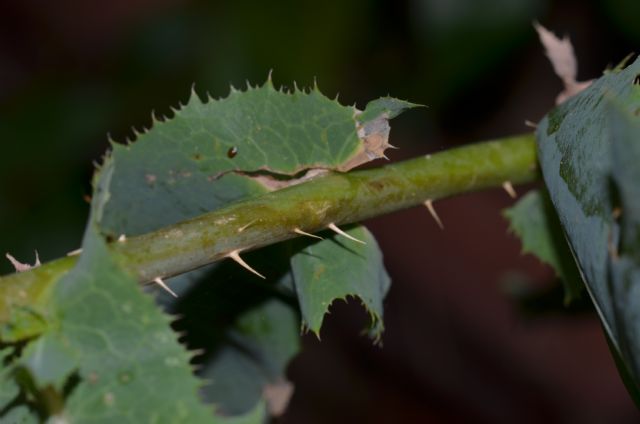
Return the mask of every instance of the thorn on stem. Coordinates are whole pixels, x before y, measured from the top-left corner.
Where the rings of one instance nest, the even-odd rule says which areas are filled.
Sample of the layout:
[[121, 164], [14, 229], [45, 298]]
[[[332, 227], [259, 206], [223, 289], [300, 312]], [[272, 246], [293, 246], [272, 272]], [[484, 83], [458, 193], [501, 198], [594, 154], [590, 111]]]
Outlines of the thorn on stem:
[[5, 256], [11, 262], [14, 267], [16, 272], [22, 272], [27, 271], [33, 268], [35, 268], [41, 265], [39, 258], [39, 256], [37, 251], [36, 249], [35, 254], [36, 259], [34, 265], [25, 264], [18, 261], [11, 255], [7, 252]]
[[83, 249], [81, 248], [77, 248], [79, 249], [76, 249], [67, 253], [66, 256], [76, 256], [81, 254]]
[[266, 279], [266, 277], [259, 273], [251, 267], [241, 258], [239, 254], [240, 250], [235, 250], [230, 252], [227, 256], [232, 259], [237, 263], [249, 271], [260, 277], [264, 279]]
[[436, 211], [433, 205], [433, 201], [431, 199], [427, 199], [424, 203], [424, 204], [439, 227], [443, 230], [444, 228], [443, 224]]
[[323, 240], [323, 238], [319, 236], [305, 232], [299, 229], [300, 228], [296, 228], [292, 231], [297, 234], [306, 236], [318, 239]]
[[511, 198], [517, 198], [517, 194], [513, 186], [510, 181], [505, 181], [502, 185], [503, 188]]
[[538, 124], [529, 120], [525, 120], [524, 123], [525, 126], [533, 129], [537, 129]]
[[328, 224], [328, 228], [340, 235], [341, 235], [353, 241], [366, 245], [366, 242], [365, 242], [354, 237], [348, 234], [339, 228], [333, 223]]
[[172, 295], [173, 297], [178, 298], [177, 294], [169, 288], [167, 284], [159, 277], [158, 277], [154, 279], [153, 282], [160, 286], [160, 287]]
[[120, 242], [126, 242], [126, 238], [125, 234], [121, 234], [118, 239], [117, 241]]

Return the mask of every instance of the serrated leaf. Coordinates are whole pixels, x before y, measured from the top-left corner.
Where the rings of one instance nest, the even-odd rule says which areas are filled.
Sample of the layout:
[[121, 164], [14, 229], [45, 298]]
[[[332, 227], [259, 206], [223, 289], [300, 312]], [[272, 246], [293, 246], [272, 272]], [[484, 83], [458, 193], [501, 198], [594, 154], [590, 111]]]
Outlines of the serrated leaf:
[[[213, 409], [205, 407], [197, 397], [201, 383], [192, 374], [187, 353], [177, 342], [168, 320], [140, 290], [134, 278], [123, 270], [102, 235], [136, 235], [196, 216], [244, 198], [262, 194], [277, 187], [263, 182], [264, 177], [297, 183], [319, 171], [344, 171], [383, 155], [388, 146], [389, 118], [414, 105], [389, 98], [370, 104], [364, 113], [325, 98], [318, 91], [285, 93], [276, 91], [269, 81], [264, 86], [241, 93], [234, 91], [224, 100], [204, 103], [194, 94], [189, 103], [168, 122], [158, 123], [131, 146], [114, 145], [114, 150], [101, 169], [92, 203], [92, 212], [79, 259], [73, 270], [61, 276], [45, 306], [34, 311], [37, 323], [21, 318], [2, 330], [4, 339], [41, 333], [10, 366], [24, 373], [29, 390], [47, 392], [56, 398], [57, 409], [40, 411], [80, 422], [213, 422]], [[244, 373], [259, 395], [252, 398], [242, 391], [243, 410], [230, 408], [243, 423], [264, 419], [265, 404], [277, 400], [272, 409], [281, 411], [286, 401], [281, 394], [263, 396], [264, 388], [282, 385], [285, 365], [298, 348], [298, 319], [289, 300], [282, 299], [285, 282], [260, 304], [244, 303], [236, 320], [223, 331], [226, 341], [217, 347], [217, 357], [205, 363], [205, 370], [217, 369], [213, 376], [220, 388], [226, 372], [234, 388], [247, 389], [236, 384]], [[379, 260], [382, 283], [374, 281], [373, 289], [382, 291], [374, 295], [362, 284], [349, 285], [349, 294], [359, 295], [371, 313], [376, 337], [381, 331], [381, 303], [389, 282]], [[360, 253], [375, 265], [379, 252], [372, 238], [369, 247]], [[13, 376], [4, 373], [2, 383], [5, 397], [12, 395]], [[327, 258], [344, 250], [342, 246], [326, 245]], [[23, 411], [18, 404], [7, 413], [21, 415]], [[182, 278], [198, 280], [204, 273], [195, 273]], [[281, 269], [288, 276], [288, 253]], [[238, 369], [228, 365], [240, 360], [244, 365]], [[231, 360], [218, 360], [231, 351]], [[245, 372], [253, 366], [256, 372]]]
[[[539, 156], [544, 178], [551, 197], [591, 296], [615, 348], [620, 350], [622, 344], [630, 343], [628, 338], [634, 330], [635, 322], [629, 322], [620, 308], [625, 302], [616, 291], [611, 289], [609, 269], [609, 255], [618, 243], [619, 226], [614, 219], [615, 196], [611, 193], [612, 155], [612, 141], [614, 134], [608, 110], [608, 100], [614, 100], [624, 112], [633, 115], [640, 107], [640, 97], [634, 81], [640, 73], [640, 60], [636, 61], [625, 69], [616, 69], [607, 73], [584, 91], [551, 111], [538, 126], [537, 135]], [[635, 374], [633, 363], [638, 359], [625, 354], [625, 350], [620, 351], [625, 362]]]
[[[292, 183], [301, 175], [310, 176], [316, 171], [347, 170], [381, 156], [388, 145], [389, 128], [388, 120], [414, 104], [389, 98], [371, 102], [363, 113], [325, 97], [316, 89], [310, 91], [278, 92], [269, 81], [263, 86], [242, 92], [234, 91], [225, 99], [203, 103], [194, 92], [189, 102], [165, 122], [157, 122], [134, 143], [126, 146], [114, 145], [112, 156], [118, 165], [109, 185], [110, 197], [100, 221], [101, 230], [116, 236], [140, 234], [208, 212], [242, 199], [260, 195], [279, 186], [265, 182], [264, 178]], [[203, 393], [220, 406], [222, 412], [234, 414], [244, 412], [258, 401], [264, 386], [284, 377], [284, 365], [297, 350], [297, 336], [292, 341], [289, 327], [292, 320], [299, 320], [284, 308], [278, 313], [265, 313], [264, 305], [254, 305], [244, 292], [244, 298], [234, 299], [234, 307], [247, 309], [243, 317], [258, 315], [267, 327], [237, 339], [239, 321], [227, 324], [223, 339], [211, 333], [207, 349], [216, 353], [202, 363], [202, 374], [215, 382]], [[218, 266], [210, 266], [208, 274], [199, 271], [173, 279], [172, 286], [185, 293], [202, 285], [211, 288], [219, 277]], [[381, 332], [381, 297], [374, 297], [368, 291], [379, 289], [377, 280], [372, 280], [373, 289], [362, 284], [350, 287], [350, 293], [372, 301], [366, 304], [374, 318], [376, 336]], [[343, 248], [338, 244], [327, 246], [329, 256], [343, 255]], [[171, 299], [164, 302], [170, 310], [183, 301]], [[367, 255], [379, 254], [374, 243], [370, 243]], [[187, 322], [194, 312], [179, 310]], [[288, 253], [280, 256], [285, 260], [283, 271], [289, 268]], [[242, 391], [241, 396], [234, 396], [229, 384]], [[271, 247], [260, 252], [270, 256], [275, 250]], [[288, 342], [273, 339], [284, 336]], [[305, 305], [314, 301], [307, 297]], [[233, 265], [248, 277], [247, 272]], [[211, 311], [217, 306], [209, 305]]]
[[383, 300], [390, 286], [390, 279], [384, 268], [381, 252], [372, 234], [364, 226], [357, 226], [345, 231], [351, 236], [367, 243], [359, 244], [338, 235], [322, 234], [328, 237], [324, 240], [308, 243], [302, 246], [299, 252], [292, 256], [291, 261], [295, 285], [305, 326], [318, 335], [325, 315], [333, 302], [337, 299], [345, 300], [349, 296], [358, 297], [369, 313], [371, 320], [370, 335], [375, 339], [379, 338], [383, 328]]
[[347, 107], [327, 98], [316, 89], [306, 92], [297, 90], [292, 93], [277, 92], [270, 80], [259, 88], [248, 88], [246, 92], [232, 91], [227, 98], [203, 103], [194, 91], [188, 103], [175, 113], [174, 117], [164, 122], [156, 122], [148, 132], [139, 135], [135, 143], [126, 146], [115, 144], [112, 155], [118, 162], [118, 170], [111, 182], [112, 196], [106, 208], [102, 228], [116, 236], [123, 233], [130, 235], [143, 233], [214, 210], [232, 202], [265, 192], [269, 189], [247, 174], [262, 171], [281, 176], [292, 176], [309, 169], [346, 170], [373, 159], [367, 156], [365, 135], [358, 135], [358, 128], [381, 117], [378, 127], [385, 142], [388, 132], [387, 118], [375, 114], [389, 113], [393, 116], [414, 105], [388, 98], [367, 108], [364, 120], [354, 107]]
[[563, 230], [546, 191], [537, 190], [530, 192], [524, 196], [513, 206], [505, 210], [504, 215], [510, 220], [510, 228], [520, 239], [522, 243], [522, 252], [533, 254], [543, 262], [551, 266], [563, 283], [565, 291], [564, 303], [567, 304], [581, 296], [583, 285], [577, 268], [564, 236]]
[[65, 275], [54, 288], [51, 311], [57, 325], [51, 332], [75, 356], [80, 381], [66, 400], [64, 415], [71, 422], [213, 422], [213, 411], [202, 404], [198, 398], [197, 392], [201, 384], [193, 375], [188, 365], [190, 356], [178, 343], [175, 335], [168, 326], [169, 318], [161, 313], [151, 298], [143, 294], [134, 278], [121, 269], [99, 233], [96, 220], [102, 216], [102, 210], [109, 197], [108, 187], [115, 163], [109, 159], [102, 169], [94, 198], [92, 214], [83, 243], [83, 252], [75, 268]]

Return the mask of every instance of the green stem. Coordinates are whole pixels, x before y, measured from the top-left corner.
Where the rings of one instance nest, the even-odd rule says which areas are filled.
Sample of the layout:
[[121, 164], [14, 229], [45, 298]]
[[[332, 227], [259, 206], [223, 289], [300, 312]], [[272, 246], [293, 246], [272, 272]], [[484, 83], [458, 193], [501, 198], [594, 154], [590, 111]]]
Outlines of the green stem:
[[[325, 229], [331, 222], [338, 225], [356, 222], [452, 195], [500, 186], [506, 181], [517, 184], [533, 181], [538, 177], [534, 137], [533, 133], [519, 136], [457, 148], [374, 169], [332, 174], [298, 185], [234, 204], [187, 221], [175, 224], [150, 233], [113, 243], [112, 248], [119, 253], [125, 268], [135, 275], [140, 282], [148, 282], [157, 277], [168, 277], [180, 274], [226, 257], [230, 252], [251, 250], [298, 236], [293, 230], [297, 228], [310, 234]], [[68, 257], [53, 261], [33, 270], [0, 278], [0, 324], [9, 318], [9, 305], [31, 305], [47, 297], [48, 289], [55, 281], [75, 264], [76, 258]]]

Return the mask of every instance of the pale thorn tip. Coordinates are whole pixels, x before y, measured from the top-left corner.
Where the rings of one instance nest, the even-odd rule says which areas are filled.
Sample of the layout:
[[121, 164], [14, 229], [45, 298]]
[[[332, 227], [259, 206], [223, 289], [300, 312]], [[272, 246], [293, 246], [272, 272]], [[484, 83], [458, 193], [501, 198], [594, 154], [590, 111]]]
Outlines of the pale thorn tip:
[[240, 256], [239, 254], [240, 250], [235, 250], [228, 253], [227, 256], [232, 259], [237, 263], [249, 271], [260, 277], [264, 279], [266, 279], [266, 277], [261, 274], [248, 265]]
[[502, 185], [503, 188], [511, 198], [517, 198], [517, 194], [513, 186], [510, 181], [505, 181]]
[[524, 123], [525, 126], [533, 129], [537, 129], [538, 124], [529, 120], [525, 120]]
[[296, 228], [292, 231], [297, 234], [306, 236], [318, 239], [323, 240], [323, 238], [319, 236], [305, 232], [299, 229], [300, 228]]
[[121, 234], [118, 239], [117, 241], [120, 242], [126, 242], [126, 238], [125, 234]]
[[14, 267], [16, 272], [23, 272], [37, 267], [41, 265], [39, 258], [39, 256], [37, 250], [35, 252], [36, 259], [34, 265], [24, 264], [16, 260], [11, 254], [7, 253], [6, 252], [6, 257], [11, 263]]
[[436, 211], [433, 205], [433, 201], [431, 199], [427, 199], [424, 203], [424, 204], [439, 227], [443, 230], [444, 228], [443, 224]]
[[159, 277], [157, 277], [152, 281], [161, 287], [163, 289], [172, 295], [173, 297], [178, 298], [177, 294], [169, 288], [167, 284]]
[[339, 228], [333, 223], [328, 224], [328, 228], [340, 235], [341, 235], [353, 241], [366, 245], [366, 242], [365, 242], [354, 237], [348, 234]]
[[399, 147], [392, 145], [388, 143], [387, 143], [386, 147], [392, 149], [400, 149]]
[[82, 248], [77, 248], [79, 249], [76, 249], [67, 253], [66, 256], [76, 256], [82, 253]]

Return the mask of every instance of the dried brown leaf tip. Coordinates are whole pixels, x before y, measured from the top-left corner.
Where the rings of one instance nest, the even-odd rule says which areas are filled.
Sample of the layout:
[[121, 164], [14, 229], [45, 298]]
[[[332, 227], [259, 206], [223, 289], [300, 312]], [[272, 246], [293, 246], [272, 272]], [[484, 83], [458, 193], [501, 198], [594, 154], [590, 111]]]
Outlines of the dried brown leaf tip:
[[588, 87], [594, 80], [580, 82], [576, 80], [577, 76], [577, 62], [573, 47], [569, 38], [565, 36], [561, 39], [541, 25], [535, 21], [534, 26], [545, 49], [546, 54], [550, 61], [557, 76], [563, 81], [564, 89], [556, 98], [556, 104], [560, 104], [569, 98], [579, 93]]
[[338, 167], [338, 171], [347, 171], [358, 166], [376, 159], [383, 158], [388, 159], [385, 153], [386, 149], [396, 147], [389, 144], [389, 139], [390, 129], [389, 120], [395, 117], [407, 109], [422, 106], [390, 97], [384, 97], [368, 103], [364, 111], [355, 110], [356, 128], [358, 137], [361, 141], [362, 145], [359, 152]]
[[357, 125], [357, 133], [362, 143], [361, 151], [345, 163], [339, 166], [339, 171], [347, 171], [353, 168], [376, 159], [383, 158], [388, 159], [384, 152], [392, 146], [388, 142], [390, 131], [390, 126], [388, 122], [388, 117], [385, 113], [370, 122]]
[[17, 272], [23, 272], [37, 267], [41, 265], [41, 263], [39, 259], [39, 256], [37, 251], [35, 251], [35, 257], [36, 259], [34, 264], [32, 265], [22, 263], [16, 260], [13, 256], [8, 253], [6, 253], [6, 257], [12, 264]]

